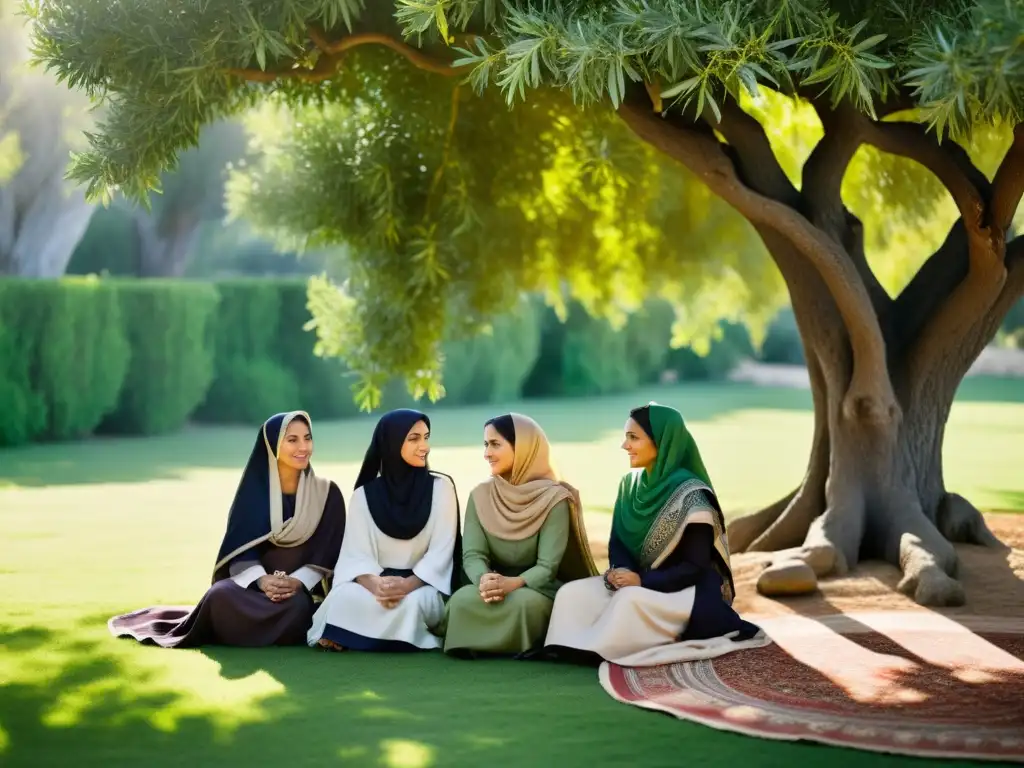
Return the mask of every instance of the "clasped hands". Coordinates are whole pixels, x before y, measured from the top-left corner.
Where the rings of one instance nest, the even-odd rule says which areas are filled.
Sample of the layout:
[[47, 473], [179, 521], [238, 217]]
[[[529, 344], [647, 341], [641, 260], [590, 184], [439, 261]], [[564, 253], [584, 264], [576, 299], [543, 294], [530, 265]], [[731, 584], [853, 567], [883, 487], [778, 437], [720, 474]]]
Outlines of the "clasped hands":
[[406, 577], [394, 576], [364, 576], [359, 579], [363, 586], [373, 594], [378, 603], [383, 607], [389, 609], [396, 607], [402, 599], [419, 586], [420, 582], [415, 576]]
[[500, 574], [491, 572], [483, 575], [480, 580], [479, 589], [480, 595], [484, 602], [491, 603], [502, 602], [507, 595], [525, 584], [521, 578], [515, 577], [507, 577]]
[[275, 571], [274, 573], [261, 576], [257, 581], [258, 588], [273, 602], [281, 602], [291, 598], [300, 590], [304, 589], [304, 585], [299, 579], [289, 576], [284, 571]]
[[609, 568], [604, 575], [605, 583], [615, 590], [630, 586], [641, 586], [641, 580], [639, 575], [635, 572], [625, 568]]

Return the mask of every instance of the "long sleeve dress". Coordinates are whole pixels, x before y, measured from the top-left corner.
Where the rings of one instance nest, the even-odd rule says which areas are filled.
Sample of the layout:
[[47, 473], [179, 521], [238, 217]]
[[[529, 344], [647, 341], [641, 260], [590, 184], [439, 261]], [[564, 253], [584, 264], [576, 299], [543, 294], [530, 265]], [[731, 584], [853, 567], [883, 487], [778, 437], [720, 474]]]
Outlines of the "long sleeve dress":
[[[558, 593], [545, 643], [550, 650], [565, 648], [590, 654], [624, 666], [644, 666], [709, 658], [743, 648], [760, 646], [769, 642], [758, 627], [742, 619], [723, 598], [721, 573], [714, 567], [715, 529], [695, 514], [694, 520], [686, 524], [679, 542], [657, 568], [642, 569], [623, 542], [613, 533], [609, 541], [609, 567], [629, 569], [640, 576], [641, 586], [629, 586], [613, 591], [606, 588], [603, 577], [593, 577], [568, 584]], [[703, 504], [710, 521], [711, 503]]]
[[[347, 531], [344, 499], [338, 487], [331, 483], [320, 524], [308, 541], [298, 547], [279, 547], [265, 542], [239, 555], [227, 567], [225, 577], [216, 581], [195, 607], [158, 606], [115, 617], [107, 623], [112, 634], [162, 646], [186, 648], [212, 644], [248, 647], [303, 644], [315, 610], [313, 595], [322, 594], [324, 574], [309, 563], [334, 561]], [[283, 571], [300, 580], [305, 586], [289, 599], [281, 602], [273, 602], [257, 587], [258, 577], [276, 571]], [[283, 517], [286, 522], [294, 516], [296, 499], [295, 494], [282, 494]]]
[[[454, 487], [446, 478], [434, 478], [431, 513], [426, 525], [416, 536], [408, 540], [392, 538], [382, 533], [373, 522], [362, 487], [355, 491], [349, 504], [348, 527], [335, 570], [332, 590], [315, 614], [307, 638], [308, 645], [315, 646], [323, 637], [347, 649], [369, 651], [409, 651], [441, 648], [442, 641], [436, 632], [444, 617], [444, 599], [451, 591], [453, 559], [458, 531], [458, 508]], [[396, 607], [386, 608], [379, 604], [373, 594], [354, 580], [363, 575], [414, 575], [426, 583], [404, 597]]]
[[[498, 654], [516, 654], [538, 647], [544, 639], [555, 595], [560, 585], [557, 575], [570, 535], [570, 511], [568, 501], [563, 500], [554, 505], [537, 534], [520, 540], [503, 539], [487, 532], [480, 523], [471, 497], [467, 508], [463, 541], [463, 566], [470, 584], [459, 589], [448, 603], [444, 652], [465, 655], [475, 653]], [[525, 579], [526, 585], [511, 592], [500, 603], [485, 603], [478, 592], [481, 579], [488, 571]]]

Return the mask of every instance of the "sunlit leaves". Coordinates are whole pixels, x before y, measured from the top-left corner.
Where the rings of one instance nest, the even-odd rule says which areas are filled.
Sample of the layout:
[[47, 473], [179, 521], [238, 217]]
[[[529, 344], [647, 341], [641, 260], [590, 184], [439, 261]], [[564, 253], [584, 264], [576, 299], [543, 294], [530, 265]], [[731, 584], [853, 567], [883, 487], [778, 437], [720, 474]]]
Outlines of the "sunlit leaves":
[[[404, 377], [413, 392], [436, 398], [442, 390], [440, 341], [447, 332], [475, 330], [511, 306], [524, 291], [542, 291], [556, 308], [571, 297], [613, 321], [621, 321], [653, 292], [676, 302], [692, 339], [712, 334], [718, 320], [708, 308], [707, 296], [730, 296], [736, 317], [768, 317], [782, 301], [781, 285], [750, 229], [702, 186], [633, 138], [614, 115], [605, 110], [578, 112], [565, 94], [545, 89], [533, 91], [528, 103], [506, 111], [496, 89], [477, 97], [464, 85], [453, 100], [455, 82], [403, 69], [391, 53], [360, 49], [348, 62], [354, 84], [345, 101], [300, 107], [273, 102], [250, 114], [253, 160], [231, 173], [228, 207], [291, 246], [345, 243], [347, 281], [340, 287], [318, 280], [310, 295], [321, 352], [342, 357], [357, 376], [356, 393], [366, 408], [375, 402], [381, 382], [393, 375]], [[736, 276], [750, 269], [751, 283], [739, 290]]]
[[[822, 130], [813, 111], [794, 95], [850, 101], [869, 116], [894, 88], [914, 92], [918, 117], [948, 137], [968, 142], [987, 170], [997, 142], [988, 138], [1020, 118], [1024, 0], [374, 0], [205, 0], [187, 5], [173, 0], [28, 0], [37, 58], [66, 82], [105, 100], [109, 111], [71, 173], [98, 197], [117, 191], [141, 200], [208, 122], [260, 105], [249, 119], [254, 159], [233, 172], [228, 207], [290, 244], [347, 246], [346, 285], [317, 284], [312, 296], [323, 351], [344, 357], [360, 377], [361, 396], [370, 404], [383, 378], [398, 372], [416, 392], [441, 392], [439, 342], [446, 328], [477, 326], [527, 290], [543, 290], [556, 307], [570, 296], [618, 321], [653, 290], [679, 307], [677, 338], [699, 343], [729, 306], [747, 320], [768, 318], [783, 287], [749, 227], [679, 169], [632, 139], [612, 113], [642, 83], [670, 109], [688, 107], [714, 119], [726, 99], [736, 99], [763, 123], [773, 148], [793, 183]], [[863, 149], [851, 163], [842, 189], [848, 206], [864, 221], [868, 251], [890, 286], [945, 226], [948, 200], [940, 186], [908, 162]], [[389, 51], [364, 47], [346, 52], [331, 77], [316, 84], [285, 76], [255, 85], [231, 73], [239, 68], [288, 74], [331, 60], [319, 32], [338, 43], [352, 29], [428, 46], [429, 56], [466, 67], [460, 99], [451, 98], [457, 80], [417, 71]]]

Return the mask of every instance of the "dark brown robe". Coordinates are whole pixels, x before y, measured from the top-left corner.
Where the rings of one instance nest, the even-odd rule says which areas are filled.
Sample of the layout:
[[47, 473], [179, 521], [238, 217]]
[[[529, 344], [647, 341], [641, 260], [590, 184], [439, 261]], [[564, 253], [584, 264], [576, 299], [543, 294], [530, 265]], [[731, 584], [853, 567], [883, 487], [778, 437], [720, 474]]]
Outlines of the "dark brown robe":
[[[109, 619], [108, 626], [113, 635], [131, 637], [138, 641], [166, 647], [189, 648], [205, 645], [223, 645], [249, 647], [305, 644], [315, 606], [313, 597], [324, 597], [323, 582], [311, 591], [301, 590], [286, 601], [275, 603], [253, 584], [245, 589], [229, 578], [226, 566], [215, 574], [215, 582], [193, 609], [165, 606], [151, 607]], [[321, 520], [314, 534], [302, 545], [285, 549], [264, 542], [257, 550], [238, 556], [254, 564], [258, 561], [269, 574], [279, 570], [290, 574], [307, 564], [331, 571], [337, 560], [345, 530], [345, 504], [339, 488], [332, 481]], [[294, 497], [285, 497], [285, 520], [294, 514]]]

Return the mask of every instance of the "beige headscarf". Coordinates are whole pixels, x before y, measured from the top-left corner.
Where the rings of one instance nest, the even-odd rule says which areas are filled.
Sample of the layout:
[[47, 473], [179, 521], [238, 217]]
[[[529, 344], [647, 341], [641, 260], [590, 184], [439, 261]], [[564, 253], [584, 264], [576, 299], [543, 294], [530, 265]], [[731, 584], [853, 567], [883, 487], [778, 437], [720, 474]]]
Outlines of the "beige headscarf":
[[293, 411], [285, 414], [280, 427], [276, 445], [272, 447], [267, 432], [267, 422], [263, 423], [262, 434], [267, 456], [269, 483], [270, 529], [268, 534], [250, 542], [227, 554], [214, 566], [215, 573], [239, 554], [265, 541], [279, 547], [289, 548], [302, 545], [314, 534], [320, 524], [330, 487], [330, 480], [316, 476], [311, 465], [306, 472], [300, 472], [296, 496], [295, 513], [291, 519], [284, 521], [282, 494], [277, 457], [291, 422], [297, 418], [304, 418], [311, 429], [311, 419], [305, 411]]
[[472, 493], [475, 509], [482, 527], [490, 534], [505, 540], [521, 540], [536, 534], [544, 524], [552, 508], [562, 500], [568, 499], [570, 503], [570, 537], [557, 576], [563, 582], [598, 574], [598, 570], [592, 556], [583, 521], [582, 505], [578, 491], [569, 484], [557, 479], [557, 474], [551, 464], [549, 442], [542, 428], [531, 417], [511, 412], [515, 433], [515, 454], [510, 482], [497, 475], [476, 487]]
[[509, 481], [497, 475], [473, 490], [473, 498], [478, 518], [483, 528], [494, 536], [508, 540], [521, 540], [535, 535], [543, 525], [550, 511], [558, 502], [572, 497], [572, 491], [556, 480], [555, 473], [550, 464], [549, 443], [541, 427], [532, 418], [516, 413], [511, 413], [515, 434], [514, 460]]
[[268, 451], [271, 531], [268, 540], [277, 547], [294, 547], [305, 543], [316, 531], [320, 523], [330, 486], [330, 481], [316, 476], [311, 465], [306, 472], [300, 472], [296, 496], [295, 513], [291, 519], [284, 523], [282, 493], [277, 459], [289, 425], [297, 417], [302, 417], [312, 429], [309, 415], [302, 410], [287, 413], [282, 422], [278, 436], [277, 444], [272, 452], [264, 423], [263, 435]]

